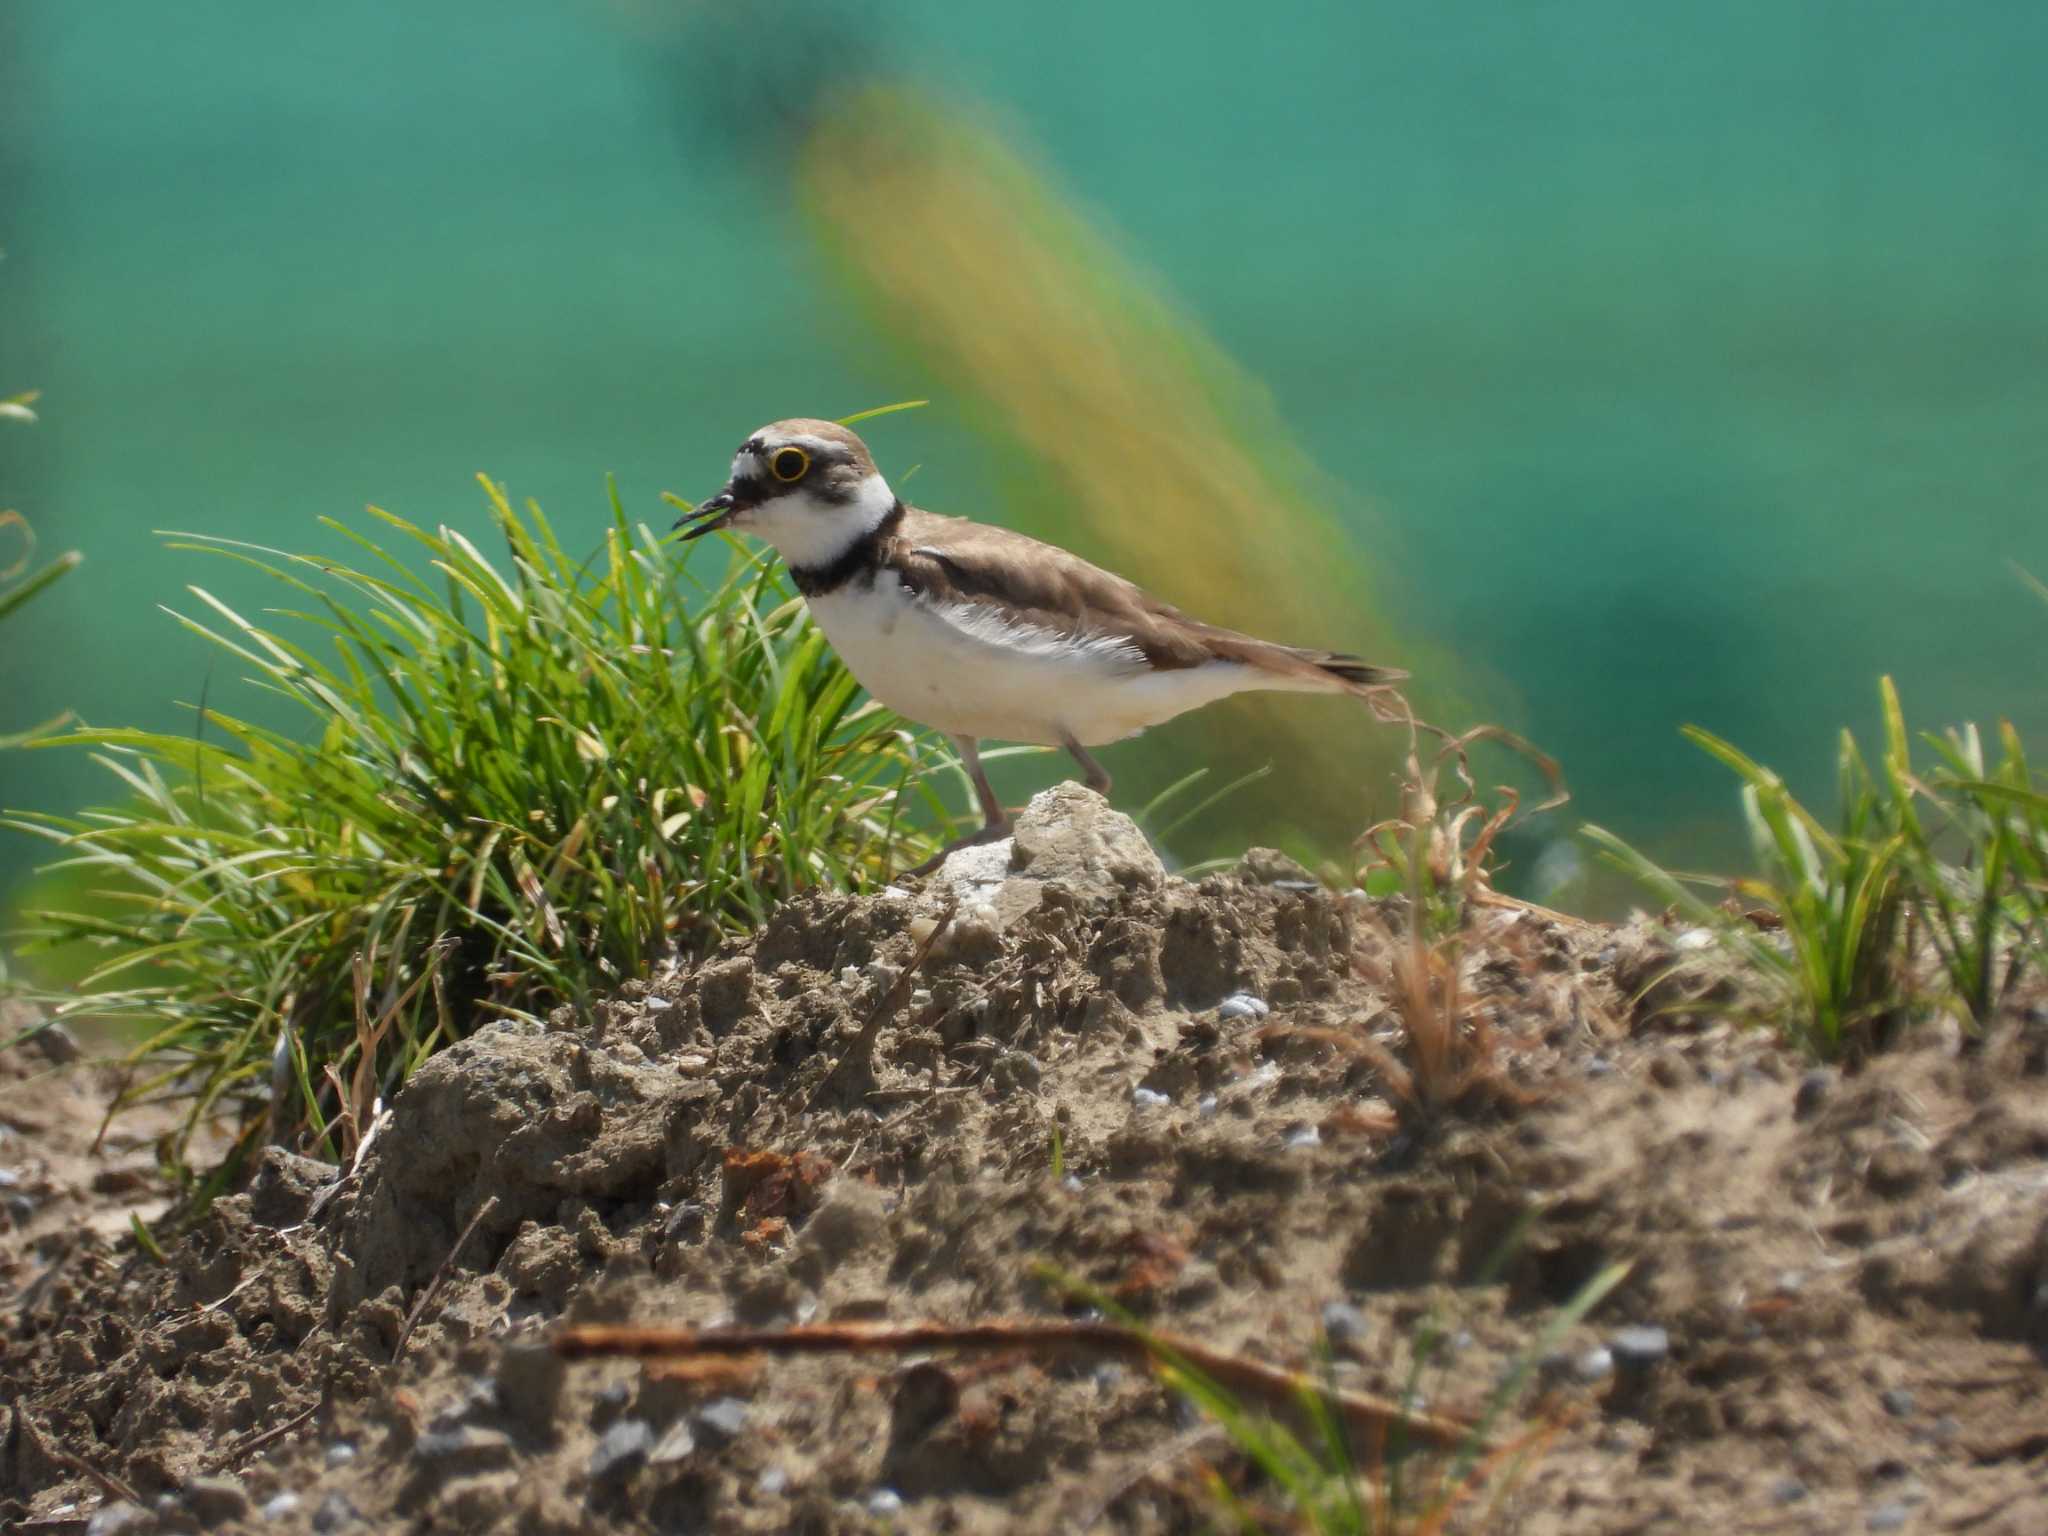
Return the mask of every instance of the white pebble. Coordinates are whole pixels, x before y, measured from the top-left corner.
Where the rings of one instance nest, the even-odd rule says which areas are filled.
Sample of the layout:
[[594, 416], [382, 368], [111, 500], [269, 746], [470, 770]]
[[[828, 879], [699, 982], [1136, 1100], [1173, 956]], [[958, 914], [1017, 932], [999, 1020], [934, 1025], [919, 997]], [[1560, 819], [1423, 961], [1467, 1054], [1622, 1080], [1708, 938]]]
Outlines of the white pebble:
[[1140, 1086], [1133, 1089], [1132, 1097], [1135, 1105], [1141, 1109], [1164, 1107], [1172, 1102], [1168, 1095]]
[[1271, 1013], [1270, 1005], [1255, 995], [1239, 992], [1228, 997], [1218, 1006], [1218, 1018], [1225, 1021], [1243, 1018], [1265, 1018]]

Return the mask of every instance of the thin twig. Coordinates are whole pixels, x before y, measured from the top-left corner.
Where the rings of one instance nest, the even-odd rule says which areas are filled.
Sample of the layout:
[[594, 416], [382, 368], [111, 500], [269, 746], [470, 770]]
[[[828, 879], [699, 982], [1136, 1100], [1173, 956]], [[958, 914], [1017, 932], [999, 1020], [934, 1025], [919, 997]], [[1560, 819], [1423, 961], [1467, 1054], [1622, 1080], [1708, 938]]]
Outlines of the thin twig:
[[1524, 912], [1539, 918], [1563, 925], [1585, 929], [1595, 929], [1610, 926], [1593, 920], [1574, 915], [1495, 891], [1489, 887], [1482, 886], [1471, 893], [1470, 900], [1475, 905], [1504, 910]]
[[838, 1323], [771, 1329], [692, 1329], [589, 1325], [562, 1329], [552, 1340], [555, 1352], [569, 1359], [616, 1357], [667, 1359], [694, 1355], [884, 1353], [1009, 1350], [1113, 1357], [1129, 1361], [1183, 1363], [1200, 1371], [1228, 1391], [1280, 1411], [1294, 1411], [1305, 1392], [1314, 1395], [1355, 1431], [1385, 1433], [1394, 1428], [1420, 1443], [1441, 1450], [1472, 1447], [1475, 1431], [1470, 1425], [1448, 1417], [1406, 1409], [1391, 1400], [1332, 1387], [1317, 1377], [1233, 1355], [1176, 1335], [1140, 1330], [1109, 1322], [1022, 1320], [963, 1325]]
[[436, 1297], [449, 1276], [456, 1258], [485, 1217], [496, 1209], [498, 1197], [492, 1194], [480, 1207], [455, 1241], [427, 1286], [409, 1313], [393, 1349], [392, 1358], [394, 1364], [401, 1358], [414, 1328]]
[[38, 1451], [50, 1461], [91, 1481], [108, 1497], [147, 1507], [142, 1495], [124, 1480], [112, 1473], [104, 1471], [82, 1458], [49, 1443], [39, 1432], [32, 1417], [17, 1403], [14, 1407], [14, 1421], [17, 1433], [24, 1446]]
[[264, 1276], [266, 1271], [260, 1267], [250, 1273], [217, 1300], [201, 1305], [200, 1311], [210, 1311], [225, 1307], [233, 1299]]
[[219, 1473], [239, 1463], [258, 1450], [290, 1434], [311, 1420], [323, 1404], [322, 1398], [289, 1419], [267, 1430], [262, 1431], [217, 1456], [208, 1468], [208, 1475]]
[[349, 1166], [319, 1188], [309, 1206], [307, 1221], [317, 1221], [329, 1204], [359, 1179], [368, 1154], [380, 1135], [392, 1123], [393, 1111], [383, 1108], [380, 1097], [374, 1104], [370, 1127], [357, 1144]]
[[813, 1092], [806, 1106], [807, 1111], [815, 1111], [839, 1078], [855, 1061], [868, 1061], [875, 1040], [884, 1026], [907, 1002], [914, 988], [914, 980], [940, 938], [948, 931], [958, 910], [958, 901], [955, 897], [938, 917], [933, 928], [918, 945], [908, 963], [878, 1003], [860, 1032], [829, 1070]]

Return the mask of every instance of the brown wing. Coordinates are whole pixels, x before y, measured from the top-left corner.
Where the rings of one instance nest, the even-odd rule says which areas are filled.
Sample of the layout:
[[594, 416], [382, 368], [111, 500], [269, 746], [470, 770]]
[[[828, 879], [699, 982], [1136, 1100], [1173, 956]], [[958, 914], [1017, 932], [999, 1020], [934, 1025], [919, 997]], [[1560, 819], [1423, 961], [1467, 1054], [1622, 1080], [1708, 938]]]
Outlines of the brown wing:
[[1218, 660], [1242, 662], [1273, 672], [1363, 689], [1398, 680], [1404, 674], [1333, 653], [1285, 646], [1192, 619], [1123, 578], [1064, 550], [1013, 531], [908, 508], [888, 558], [909, 588], [935, 602], [996, 606], [1023, 622], [1076, 638], [1116, 638], [1128, 642], [1154, 670], [1182, 669]]

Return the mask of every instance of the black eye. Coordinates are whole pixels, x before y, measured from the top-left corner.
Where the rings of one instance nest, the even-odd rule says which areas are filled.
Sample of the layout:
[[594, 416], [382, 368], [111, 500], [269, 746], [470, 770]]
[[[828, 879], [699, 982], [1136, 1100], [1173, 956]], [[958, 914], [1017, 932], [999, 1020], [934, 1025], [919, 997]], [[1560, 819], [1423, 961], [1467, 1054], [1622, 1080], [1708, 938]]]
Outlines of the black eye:
[[803, 478], [810, 466], [809, 456], [801, 447], [787, 446], [776, 451], [769, 459], [769, 469], [777, 480], [786, 483], [793, 483]]

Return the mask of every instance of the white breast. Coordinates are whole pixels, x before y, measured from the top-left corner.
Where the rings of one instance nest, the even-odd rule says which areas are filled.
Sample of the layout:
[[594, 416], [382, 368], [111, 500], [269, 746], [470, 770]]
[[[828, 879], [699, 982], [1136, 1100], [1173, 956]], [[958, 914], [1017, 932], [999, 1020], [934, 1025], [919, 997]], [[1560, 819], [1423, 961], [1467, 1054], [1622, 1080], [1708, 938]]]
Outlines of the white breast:
[[1003, 618], [999, 611], [982, 604], [933, 605], [910, 595], [892, 573], [884, 571], [869, 590], [854, 584], [809, 600], [811, 612], [854, 676], [879, 700], [909, 719], [952, 734], [1054, 746], [1070, 738], [1087, 747], [1121, 739], [1185, 711], [1247, 688], [1276, 685], [1271, 675], [1231, 662], [1155, 673], [1128, 639], [1111, 635], [1072, 636]]

